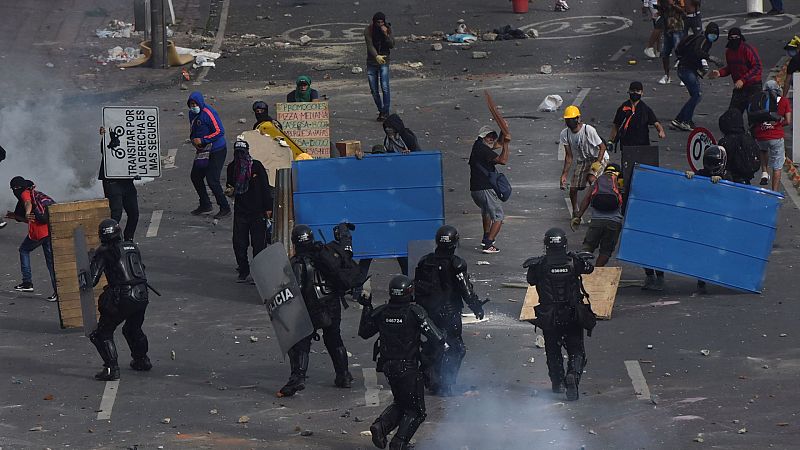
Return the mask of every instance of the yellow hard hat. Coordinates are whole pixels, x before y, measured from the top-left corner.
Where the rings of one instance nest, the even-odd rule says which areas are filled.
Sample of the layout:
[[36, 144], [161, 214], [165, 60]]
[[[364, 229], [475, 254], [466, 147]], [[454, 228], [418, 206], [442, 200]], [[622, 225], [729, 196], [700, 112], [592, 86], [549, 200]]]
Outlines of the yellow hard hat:
[[302, 160], [310, 160], [314, 158], [306, 152], [298, 154], [295, 158], [295, 160], [299, 161]]
[[792, 36], [794, 37], [789, 41], [785, 47], [785, 49], [798, 49], [799, 46], [800, 48], [800, 37], [796, 36]]
[[574, 105], [569, 105], [564, 111], [563, 119], [570, 119], [579, 117], [581, 115], [580, 111], [578, 107]]

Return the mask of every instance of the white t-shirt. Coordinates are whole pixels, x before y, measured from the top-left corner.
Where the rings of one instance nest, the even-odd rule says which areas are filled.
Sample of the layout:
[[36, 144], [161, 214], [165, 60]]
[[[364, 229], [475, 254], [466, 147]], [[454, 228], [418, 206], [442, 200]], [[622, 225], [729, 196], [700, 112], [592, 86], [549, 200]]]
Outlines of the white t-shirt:
[[[563, 129], [560, 135], [560, 145], [569, 145], [573, 155], [578, 162], [582, 162], [589, 159], [597, 158], [599, 151], [599, 147], [603, 142], [596, 130], [593, 126], [587, 124], [583, 124], [577, 133], [573, 133], [568, 127]], [[608, 152], [605, 152], [603, 162], [606, 163], [609, 158]]]

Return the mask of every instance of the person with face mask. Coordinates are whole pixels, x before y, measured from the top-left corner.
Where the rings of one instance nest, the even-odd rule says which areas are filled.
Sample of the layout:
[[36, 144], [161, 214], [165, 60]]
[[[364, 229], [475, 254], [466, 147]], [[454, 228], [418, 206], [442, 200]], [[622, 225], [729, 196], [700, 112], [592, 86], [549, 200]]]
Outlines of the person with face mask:
[[791, 40], [786, 45], [784, 48], [788, 56], [791, 58], [787, 66], [786, 80], [785, 80], [782, 93], [782, 97], [787, 97], [789, 89], [792, 85], [793, 81], [793, 74], [796, 72], [800, 72], [800, 52], [798, 51], [800, 47], [800, 36], [793, 36]]
[[676, 52], [679, 59], [677, 72], [679, 77], [683, 82], [690, 96], [677, 115], [671, 122], [672, 126], [680, 130], [691, 131], [695, 126], [693, 120], [694, 112], [702, 97], [702, 89], [700, 81], [709, 70], [708, 63], [709, 53], [713, 44], [719, 37], [719, 27], [714, 21], [707, 24], [703, 34], [694, 34], [683, 39], [678, 45]]
[[410, 129], [406, 128], [404, 123], [398, 114], [390, 114], [383, 123], [383, 127], [385, 134], [383, 149], [388, 153], [407, 153], [420, 150], [416, 135]]
[[265, 101], [260, 101], [260, 100], [253, 103], [252, 107], [254, 114], [256, 120], [253, 126], [253, 130], [256, 130], [262, 123], [267, 122], [276, 122], [274, 118], [269, 114], [268, 110], [268, 106]]
[[744, 113], [749, 105], [752, 97], [760, 93], [762, 86], [762, 63], [755, 48], [745, 42], [741, 29], [734, 27], [729, 30], [725, 54], [726, 66], [712, 72], [709, 77], [713, 79], [730, 75], [734, 83], [734, 88], [729, 107], [738, 109]]
[[306, 75], [300, 75], [296, 81], [296, 89], [287, 94], [287, 97], [286, 101], [290, 103], [295, 102], [319, 102], [319, 94], [317, 90], [311, 88], [311, 78]]
[[225, 131], [217, 111], [205, 103], [203, 93], [194, 91], [186, 102], [189, 109], [190, 133], [190, 140], [197, 151], [191, 172], [191, 180], [199, 198], [199, 206], [190, 213], [194, 215], [208, 214], [213, 211], [212, 205], [206, 189], [206, 182], [211, 190], [220, 209], [214, 218], [219, 219], [231, 215], [231, 209], [223, 191], [220, 180], [221, 173], [227, 154]]
[[581, 113], [577, 106], [571, 105], [565, 109], [563, 117], [567, 126], [560, 132], [560, 144], [565, 150], [565, 157], [559, 186], [563, 190], [567, 189], [568, 174], [574, 158], [576, 163], [569, 187], [569, 195], [573, 216], [578, 210], [577, 200], [578, 192], [586, 188], [588, 175], [592, 172], [591, 167], [594, 162], [600, 162], [603, 168], [609, 159], [606, 149], [606, 145], [593, 126], [582, 123], [580, 119]]
[[666, 138], [665, 131], [653, 111], [642, 99], [644, 90], [641, 82], [635, 81], [630, 84], [628, 92], [629, 98], [617, 110], [612, 125], [609, 141], [613, 143], [619, 142], [621, 148], [624, 152], [624, 146], [650, 146], [649, 126], [655, 127], [660, 139]]
[[770, 113], [774, 120], [758, 123], [753, 126], [753, 133], [761, 152], [761, 165], [762, 171], [760, 185], [767, 185], [771, 177], [771, 189], [778, 192], [780, 188], [780, 178], [785, 159], [784, 127], [792, 125], [792, 111], [791, 104], [785, 96], [780, 96], [781, 88], [775, 80], [768, 80], [763, 89], [774, 106], [774, 112]]
[[364, 34], [367, 50], [367, 73], [370, 90], [374, 101], [379, 113], [377, 120], [384, 121], [390, 112], [390, 90], [389, 83], [390, 79], [389, 60], [390, 51], [394, 47], [395, 42], [390, 23], [386, 22], [386, 15], [381, 12], [376, 12], [373, 17], [371, 23], [365, 29]]

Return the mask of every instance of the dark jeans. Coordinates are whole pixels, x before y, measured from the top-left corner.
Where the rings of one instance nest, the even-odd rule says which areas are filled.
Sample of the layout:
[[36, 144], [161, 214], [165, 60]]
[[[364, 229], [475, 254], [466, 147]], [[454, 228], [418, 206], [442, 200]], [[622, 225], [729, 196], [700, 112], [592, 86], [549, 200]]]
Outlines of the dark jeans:
[[127, 220], [123, 235], [125, 241], [133, 241], [139, 218], [138, 197], [137, 192], [133, 180], [104, 180], [103, 183], [104, 194], [109, 201], [109, 206], [112, 218], [118, 222], [121, 222], [122, 214], [124, 209], [127, 216]]
[[232, 238], [233, 248], [238, 267], [237, 269], [240, 275], [247, 276], [250, 272], [250, 267], [247, 252], [248, 247], [252, 245], [252, 256], [254, 259], [256, 255], [265, 248], [269, 240], [267, 233], [267, 222], [265, 217], [261, 216], [252, 217], [244, 214], [234, 214], [233, 223], [233, 234]]
[[784, 10], [783, 5], [783, 0], [770, 0], [771, 6], [772, 4], [772, 9], [778, 11], [782, 11]]
[[762, 89], [762, 84], [760, 82], [745, 86], [741, 89], [735, 89], [733, 90], [730, 103], [729, 108], [735, 108], [744, 113], [747, 109], [753, 96], [760, 93]]
[[[365, 275], [369, 275], [369, 271], [373, 258], [365, 258], [360, 260], [359, 261], [359, 265], [362, 271]], [[408, 275], [408, 257], [396, 257], [397, 261], [403, 275]]]
[[697, 106], [700, 102], [702, 98], [702, 91], [699, 79], [695, 70], [692, 69], [679, 67], [678, 70], [678, 75], [681, 81], [683, 81], [690, 96], [689, 100], [684, 105], [676, 117], [676, 120], [683, 122], [692, 122], [694, 112]]
[[[384, 64], [379, 66], [367, 65], [367, 74], [371, 93], [376, 106], [379, 112], [388, 115], [390, 111], [390, 89], [389, 85], [390, 77], [389, 64]], [[383, 96], [381, 100], [381, 92]]]
[[54, 271], [54, 265], [52, 244], [49, 236], [37, 241], [26, 237], [21, 244], [19, 248], [20, 260], [20, 264], [23, 282], [32, 282], [32, 272], [30, 258], [30, 253], [41, 245], [44, 254], [46, 263], [50, 275], [53, 291], [56, 292], [56, 279]]
[[686, 17], [684, 20], [684, 36], [688, 36], [690, 30], [693, 34], [698, 35], [703, 34], [702, 21], [702, 17], [700, 12], [697, 12], [694, 17]]
[[227, 148], [225, 147], [209, 154], [209, 159], [208, 166], [203, 168], [198, 168], [193, 165], [190, 177], [196, 191], [199, 197], [199, 206], [203, 208], [210, 208], [212, 205], [204, 183], [207, 183], [213, 194], [220, 209], [225, 210], [231, 209], [224, 194], [220, 181], [221, 171], [224, 165], [227, 154]]

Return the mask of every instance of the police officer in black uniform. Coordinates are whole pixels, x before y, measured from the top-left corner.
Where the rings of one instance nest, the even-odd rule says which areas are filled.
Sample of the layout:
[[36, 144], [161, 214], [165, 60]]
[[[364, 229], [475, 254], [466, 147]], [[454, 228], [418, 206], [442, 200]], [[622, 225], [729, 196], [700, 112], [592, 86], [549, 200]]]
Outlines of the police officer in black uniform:
[[122, 232], [117, 221], [113, 219], [105, 219], [99, 225], [99, 236], [101, 244], [91, 256], [90, 270], [95, 287], [104, 273], [108, 283], [99, 299], [99, 308], [100, 316], [97, 327], [90, 335], [90, 341], [94, 344], [103, 360], [103, 370], [95, 374], [95, 379], [102, 381], [118, 380], [120, 376], [117, 351], [113, 337], [116, 327], [125, 322], [122, 332], [130, 348], [132, 357], [130, 368], [139, 371], [149, 371], [152, 365], [147, 355], [148, 349], [148, 339], [141, 329], [148, 303], [148, 289], [147, 280], [139, 249], [135, 243], [121, 240]]
[[455, 383], [466, 350], [462, 337], [462, 328], [461, 311], [465, 302], [479, 320], [484, 317], [483, 304], [489, 301], [480, 301], [474, 291], [467, 272], [467, 262], [453, 254], [458, 245], [459, 237], [456, 228], [446, 225], [438, 229], [436, 235], [436, 248], [434, 252], [422, 257], [416, 268], [415, 277], [416, 300], [426, 311], [433, 321], [446, 334], [447, 350], [437, 358], [425, 349], [424, 354], [424, 370], [427, 384], [432, 393], [443, 396], [452, 395], [452, 387]]
[[402, 450], [411, 448], [409, 443], [417, 429], [426, 418], [426, 410], [424, 400], [424, 384], [420, 370], [420, 357], [421, 335], [425, 335], [429, 348], [441, 350], [445, 339], [444, 334], [430, 321], [423, 307], [413, 303], [414, 282], [405, 275], [397, 275], [389, 282], [389, 303], [373, 308], [371, 301], [371, 295], [358, 297], [363, 307], [358, 335], [367, 340], [379, 332], [379, 338], [375, 345], [377, 352], [377, 371], [385, 374], [389, 382], [394, 398], [393, 403], [385, 409], [370, 427], [373, 442], [375, 446], [382, 449], [386, 448], [388, 434], [397, 427], [397, 431], [388, 447], [393, 450]]
[[[595, 267], [588, 261], [593, 256], [589, 253], [583, 252], [579, 253], [567, 252], [567, 240], [565, 232], [558, 228], [552, 228], [545, 233], [544, 240], [546, 255], [528, 259], [522, 266], [528, 268], [527, 281], [532, 286], [536, 286], [540, 304], [535, 307], [536, 318], [532, 323], [542, 329], [544, 336], [548, 370], [553, 392], [562, 393], [566, 389], [567, 400], [573, 401], [578, 399], [578, 387], [581, 375], [586, 363], [583, 332], [586, 328], [590, 335], [596, 319], [589, 305], [584, 304], [583, 300], [585, 293], [580, 277], [593, 271]], [[568, 356], [567, 372], [565, 377], [563, 363], [562, 344], [566, 349]]]
[[349, 370], [347, 351], [342, 340], [340, 327], [342, 306], [340, 300], [342, 294], [335, 291], [322, 272], [316, 260], [323, 244], [315, 241], [313, 231], [306, 225], [300, 224], [293, 228], [291, 238], [296, 253], [290, 260], [294, 273], [300, 288], [315, 330], [312, 334], [295, 344], [288, 352], [291, 369], [289, 382], [277, 393], [277, 397], [288, 397], [305, 388], [304, 382], [308, 366], [310, 349], [312, 339], [320, 340], [316, 330], [322, 330], [324, 344], [331, 358], [336, 375], [334, 385], [341, 388], [351, 388], [353, 378]]

